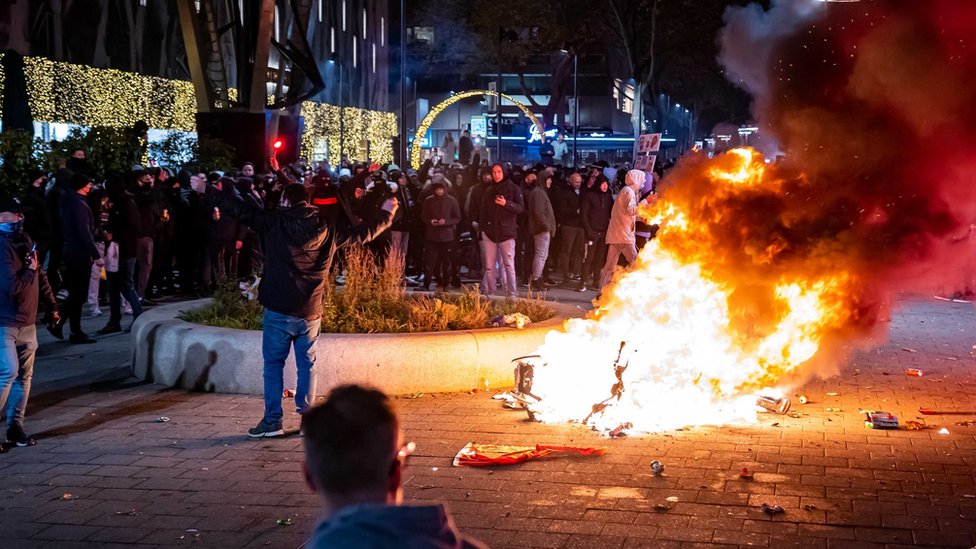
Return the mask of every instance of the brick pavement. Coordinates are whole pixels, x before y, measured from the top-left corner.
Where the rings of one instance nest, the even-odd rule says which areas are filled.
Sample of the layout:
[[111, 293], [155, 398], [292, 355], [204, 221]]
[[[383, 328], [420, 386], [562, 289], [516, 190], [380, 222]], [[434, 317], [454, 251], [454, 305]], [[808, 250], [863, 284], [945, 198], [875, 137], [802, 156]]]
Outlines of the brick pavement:
[[[766, 415], [759, 425], [733, 428], [697, 428], [655, 435], [609, 440], [577, 426], [528, 423], [520, 412], [504, 410], [484, 393], [397, 398], [408, 438], [419, 448], [410, 461], [404, 486], [408, 501], [447, 501], [462, 529], [497, 547], [804, 547], [829, 548], [972, 547], [976, 541], [976, 428], [955, 423], [975, 416], [927, 416], [932, 428], [920, 431], [876, 431], [863, 428], [860, 408], [885, 409], [912, 420], [918, 406], [976, 408], [973, 397], [976, 335], [976, 310], [972, 306], [919, 300], [893, 318], [891, 340], [851, 358], [843, 376], [809, 382], [802, 391], [811, 398], [799, 418]], [[260, 418], [260, 398], [183, 392], [148, 384], [99, 384], [85, 391], [49, 393], [31, 401], [29, 425], [40, 441], [37, 447], [14, 450], [0, 457], [0, 527], [4, 532], [2, 547], [300, 547], [315, 524], [318, 503], [301, 482], [301, 438], [251, 441], [241, 434]], [[552, 443], [609, 446], [608, 454], [598, 459], [531, 462], [510, 468], [476, 469], [451, 467], [451, 457], [468, 441], [514, 444]], [[763, 502], [784, 506], [784, 514], [769, 517], [758, 510]], [[667, 465], [663, 477], [651, 476], [648, 464], [655, 458]], [[752, 481], [739, 479], [741, 466], [756, 472]], [[903, 375], [910, 366], [924, 370], [921, 378]], [[665, 512], [655, 509], [669, 498], [677, 498]]]

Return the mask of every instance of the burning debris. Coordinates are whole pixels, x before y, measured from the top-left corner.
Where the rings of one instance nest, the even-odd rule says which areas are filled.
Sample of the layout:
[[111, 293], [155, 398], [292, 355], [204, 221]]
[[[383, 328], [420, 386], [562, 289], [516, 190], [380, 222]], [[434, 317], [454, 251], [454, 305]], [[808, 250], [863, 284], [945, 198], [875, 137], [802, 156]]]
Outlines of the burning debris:
[[708, 159], [703, 153], [686, 156], [663, 180], [658, 201], [642, 207], [641, 215], [661, 225], [657, 237], [646, 245], [635, 262], [604, 289], [596, 309], [586, 319], [575, 319], [549, 334], [533, 360], [532, 385], [524, 404], [535, 418], [547, 422], [581, 422], [603, 432], [619, 434], [668, 430], [686, 426], [755, 422], [758, 403], [770, 410], [788, 412], [791, 401], [783, 395], [812, 375], [835, 374], [852, 343], [873, 341], [884, 332], [892, 295], [903, 290], [924, 291], [954, 282], [962, 266], [959, 238], [976, 218], [976, 194], [972, 193], [972, 173], [976, 173], [976, 142], [966, 137], [976, 123], [971, 82], [976, 81], [976, 48], [967, 48], [976, 11], [970, 3], [937, 0], [923, 3], [860, 3], [856, 9], [826, 9], [823, 3], [773, 2], [780, 16], [754, 6], [727, 13], [740, 31], [755, 23], [772, 32], [769, 49], [756, 58], [737, 59], [735, 37], [723, 37], [723, 59], [760, 71], [734, 72], [755, 96], [757, 125], [779, 139], [785, 158], [770, 165], [758, 151], [738, 148]]

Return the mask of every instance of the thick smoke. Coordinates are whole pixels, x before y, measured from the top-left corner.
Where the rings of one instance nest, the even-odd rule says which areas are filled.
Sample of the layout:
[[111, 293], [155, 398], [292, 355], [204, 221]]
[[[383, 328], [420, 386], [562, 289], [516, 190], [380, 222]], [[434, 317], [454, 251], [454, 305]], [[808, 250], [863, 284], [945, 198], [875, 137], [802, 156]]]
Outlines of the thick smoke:
[[[700, 222], [729, 211], [734, 222], [708, 224], [709, 241], [722, 243], [710, 266], [720, 276], [741, 285], [743, 273], [750, 273], [761, 284], [798, 273], [850, 272], [856, 283], [850, 297], [850, 328], [868, 332], [884, 314], [890, 298], [910, 293], [949, 293], [973, 282], [972, 264], [976, 246], [969, 231], [976, 220], [976, 74], [976, 3], [941, 0], [921, 2], [893, 1], [850, 3], [776, 1], [768, 12], [755, 5], [729, 10], [726, 15], [727, 26], [720, 38], [723, 60], [732, 80], [755, 95], [754, 112], [762, 130], [775, 134], [787, 158], [771, 171], [779, 183], [774, 191], [699, 198], [709, 184], [694, 185], [702, 161], [688, 161], [671, 176], [677, 182], [664, 197], [689, 207]], [[759, 262], [754, 250], [765, 250]], [[755, 300], [742, 300], [756, 308]]]

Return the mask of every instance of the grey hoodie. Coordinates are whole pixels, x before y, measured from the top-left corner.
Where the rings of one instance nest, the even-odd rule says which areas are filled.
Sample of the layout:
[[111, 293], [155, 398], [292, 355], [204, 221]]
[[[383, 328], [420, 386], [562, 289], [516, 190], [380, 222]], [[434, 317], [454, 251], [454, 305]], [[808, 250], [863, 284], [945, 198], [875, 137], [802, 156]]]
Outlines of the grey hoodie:
[[375, 504], [365, 504], [345, 508], [318, 524], [307, 547], [311, 549], [344, 548], [383, 549], [387, 548], [418, 549], [478, 549], [488, 547], [478, 541], [463, 536], [456, 528], [442, 505], [422, 506], [395, 506]]

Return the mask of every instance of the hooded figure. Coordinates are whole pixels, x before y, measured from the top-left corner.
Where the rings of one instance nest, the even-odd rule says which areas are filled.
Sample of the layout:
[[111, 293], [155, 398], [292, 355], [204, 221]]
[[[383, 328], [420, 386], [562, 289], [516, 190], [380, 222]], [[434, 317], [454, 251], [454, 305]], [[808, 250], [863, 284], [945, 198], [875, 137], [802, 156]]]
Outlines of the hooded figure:
[[515, 240], [517, 236], [517, 217], [524, 209], [524, 200], [521, 190], [510, 180], [510, 172], [507, 165], [496, 163], [490, 168], [491, 182], [481, 198], [480, 212], [478, 220], [482, 236], [481, 241], [485, 271], [481, 286], [486, 295], [494, 294], [496, 287], [496, 278], [500, 278], [506, 290], [506, 296], [516, 297], [516, 281], [514, 261], [515, 247]]
[[629, 263], [633, 263], [637, 258], [637, 252], [635, 236], [635, 225], [638, 212], [638, 193], [646, 178], [645, 172], [638, 170], [631, 170], [626, 174], [625, 185], [621, 190], [614, 203], [606, 237], [608, 248], [607, 260], [601, 272], [600, 287], [605, 287], [610, 281], [619, 257], [622, 253]]

